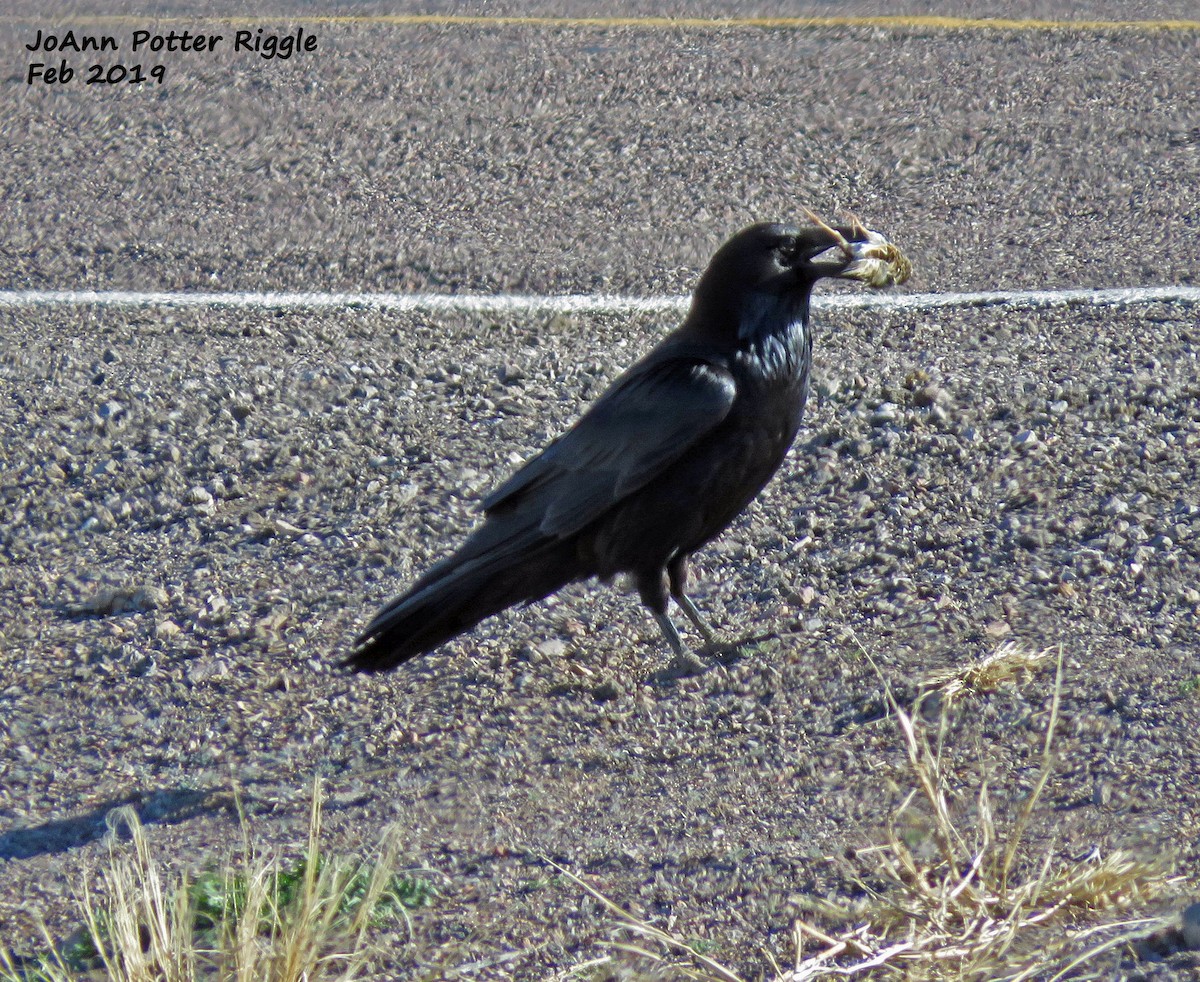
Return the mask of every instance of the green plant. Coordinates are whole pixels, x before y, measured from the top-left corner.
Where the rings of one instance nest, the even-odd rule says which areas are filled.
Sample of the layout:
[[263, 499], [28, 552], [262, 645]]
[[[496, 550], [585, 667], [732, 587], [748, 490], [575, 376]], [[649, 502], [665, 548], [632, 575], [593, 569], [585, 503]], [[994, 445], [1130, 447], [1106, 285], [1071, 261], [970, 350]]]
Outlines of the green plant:
[[340, 859], [321, 851], [321, 788], [314, 784], [306, 847], [300, 859], [288, 863], [256, 847], [243, 812], [243, 857], [222, 870], [207, 870], [194, 879], [163, 874], [136, 813], [130, 808], [119, 809], [110, 817], [111, 825], [128, 829], [128, 845], [113, 840], [106, 869], [101, 871], [102, 895], [84, 885], [79, 902], [83, 928], [63, 944], [55, 945], [43, 927], [47, 952], [22, 959], [0, 948], [0, 982], [72, 982], [101, 970], [112, 982], [184, 982], [213, 977], [231, 982], [312, 982], [319, 979], [351, 980], [360, 976], [368, 964], [370, 931], [397, 920], [408, 922], [408, 911], [429, 905], [437, 892], [427, 877], [395, 873], [396, 835], [388, 835], [372, 861]]

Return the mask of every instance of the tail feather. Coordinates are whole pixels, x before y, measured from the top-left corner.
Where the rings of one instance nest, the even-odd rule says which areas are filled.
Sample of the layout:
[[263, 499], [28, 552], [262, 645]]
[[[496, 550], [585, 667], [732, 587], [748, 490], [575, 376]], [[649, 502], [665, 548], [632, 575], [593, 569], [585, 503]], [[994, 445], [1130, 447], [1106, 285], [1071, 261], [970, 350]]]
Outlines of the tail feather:
[[574, 543], [551, 539], [535, 546], [523, 542], [519, 548], [501, 548], [480, 553], [469, 540], [459, 552], [435, 566], [408, 591], [385, 607], [358, 637], [343, 664], [355, 670], [370, 672], [384, 671], [420, 655], [465, 632], [485, 618], [518, 603], [540, 599], [585, 574], [575, 557]]

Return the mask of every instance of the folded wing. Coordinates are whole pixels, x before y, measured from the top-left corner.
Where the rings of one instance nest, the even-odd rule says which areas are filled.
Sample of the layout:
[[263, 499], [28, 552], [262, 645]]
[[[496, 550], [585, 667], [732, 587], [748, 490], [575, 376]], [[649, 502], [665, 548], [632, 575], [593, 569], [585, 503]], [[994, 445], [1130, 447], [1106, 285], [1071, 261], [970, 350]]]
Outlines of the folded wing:
[[569, 430], [494, 491], [481, 505], [491, 518], [523, 511], [529, 519], [536, 513], [539, 532], [559, 539], [574, 534], [659, 474], [725, 418], [737, 395], [734, 379], [724, 367], [697, 359], [675, 358], [642, 367], [640, 371], [619, 381]]

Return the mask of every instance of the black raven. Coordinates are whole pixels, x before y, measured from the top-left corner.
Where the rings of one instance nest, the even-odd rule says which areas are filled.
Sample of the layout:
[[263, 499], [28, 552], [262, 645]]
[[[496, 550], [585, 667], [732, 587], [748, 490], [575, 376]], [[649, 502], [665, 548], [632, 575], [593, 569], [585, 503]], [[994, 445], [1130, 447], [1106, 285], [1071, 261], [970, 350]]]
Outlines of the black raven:
[[631, 573], [644, 604], [652, 611], [674, 654], [672, 668], [685, 673], [699, 667], [667, 613], [671, 596], [709, 643], [713, 636], [686, 592], [689, 556], [733, 522], [776, 472], [796, 435], [807, 396], [812, 345], [809, 323], [810, 292], [820, 277], [855, 279], [879, 288], [908, 278], [910, 264], [884, 236], [857, 223], [834, 229], [810, 214], [812, 225], [757, 224], [739, 231], [718, 250], [698, 283], [684, 323], [620, 376], [574, 425], [481, 502], [487, 519], [458, 550], [439, 562], [373, 618], [344, 662], [358, 671], [384, 671], [432, 649], [511, 605], [541, 599], [572, 581]]

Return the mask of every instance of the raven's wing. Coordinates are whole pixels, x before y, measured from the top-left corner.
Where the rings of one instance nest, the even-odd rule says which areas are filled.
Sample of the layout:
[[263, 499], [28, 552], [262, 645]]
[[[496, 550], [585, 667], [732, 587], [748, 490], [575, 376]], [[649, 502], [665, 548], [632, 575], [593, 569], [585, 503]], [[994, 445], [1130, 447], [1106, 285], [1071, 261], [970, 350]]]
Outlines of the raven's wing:
[[728, 413], [737, 393], [734, 378], [724, 367], [697, 359], [676, 358], [640, 367], [617, 381], [572, 428], [532, 459], [484, 500], [481, 507], [492, 516], [526, 510], [527, 519], [539, 514], [538, 527], [543, 534], [561, 538], [580, 530], [621, 499], [648, 483], [722, 421]]

